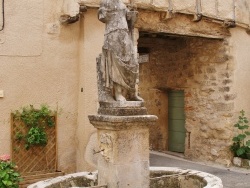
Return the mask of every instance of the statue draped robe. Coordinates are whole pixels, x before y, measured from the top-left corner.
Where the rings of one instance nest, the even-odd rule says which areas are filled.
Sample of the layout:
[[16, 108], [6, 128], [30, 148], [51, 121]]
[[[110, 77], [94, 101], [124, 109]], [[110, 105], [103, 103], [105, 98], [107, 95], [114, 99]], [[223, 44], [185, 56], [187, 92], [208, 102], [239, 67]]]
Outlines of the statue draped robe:
[[103, 75], [105, 82], [105, 86], [109, 88], [113, 88], [114, 83], [119, 85], [126, 89], [126, 90], [134, 92], [135, 88], [136, 81], [138, 74], [138, 64], [134, 57], [134, 50], [132, 38], [132, 31], [128, 27], [129, 12], [130, 12], [124, 4], [118, 0], [102, 0], [98, 13], [98, 19], [103, 22], [106, 23], [105, 36], [101, 63]]

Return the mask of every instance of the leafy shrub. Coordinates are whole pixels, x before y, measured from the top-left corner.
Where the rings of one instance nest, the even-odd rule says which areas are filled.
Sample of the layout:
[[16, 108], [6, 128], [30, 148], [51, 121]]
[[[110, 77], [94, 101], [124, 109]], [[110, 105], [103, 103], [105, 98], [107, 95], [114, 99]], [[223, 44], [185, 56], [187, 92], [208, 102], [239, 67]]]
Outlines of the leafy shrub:
[[250, 132], [248, 131], [249, 127], [248, 123], [250, 122], [248, 120], [245, 116], [245, 111], [241, 110], [243, 111], [240, 111], [240, 115], [238, 118], [238, 122], [233, 126], [237, 128], [240, 133], [236, 136], [233, 139], [233, 143], [231, 147], [231, 151], [233, 152], [235, 157], [238, 157], [246, 159], [247, 157], [247, 153], [249, 153], [250, 151], [250, 140], [246, 140], [248, 135], [250, 135]]
[[1, 156], [0, 157], [0, 187], [3, 188], [17, 188], [19, 187], [18, 184], [22, 179], [21, 180], [20, 175], [16, 170], [17, 167], [16, 166], [13, 162], [10, 161], [10, 156], [8, 155], [3, 155]]

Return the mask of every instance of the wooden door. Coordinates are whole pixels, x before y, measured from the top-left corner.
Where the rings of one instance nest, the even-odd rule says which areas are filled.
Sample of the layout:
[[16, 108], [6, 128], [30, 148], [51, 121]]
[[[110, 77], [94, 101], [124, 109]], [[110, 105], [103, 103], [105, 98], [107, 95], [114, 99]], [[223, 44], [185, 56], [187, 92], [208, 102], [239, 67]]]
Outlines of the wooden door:
[[173, 90], [168, 93], [168, 147], [169, 151], [179, 152], [183, 153], [185, 149], [185, 138], [186, 134], [185, 123], [184, 99], [184, 91], [174, 90]]

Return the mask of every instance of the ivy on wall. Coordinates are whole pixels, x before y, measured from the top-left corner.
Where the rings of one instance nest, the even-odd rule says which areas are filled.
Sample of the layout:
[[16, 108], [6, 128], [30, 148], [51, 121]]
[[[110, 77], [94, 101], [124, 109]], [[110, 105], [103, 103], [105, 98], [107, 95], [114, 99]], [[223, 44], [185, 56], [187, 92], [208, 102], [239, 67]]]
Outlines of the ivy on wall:
[[21, 142], [25, 142], [25, 149], [30, 149], [30, 147], [35, 146], [44, 146], [48, 143], [48, 138], [45, 129], [47, 127], [49, 128], [55, 126], [55, 121], [54, 117], [56, 113], [56, 111], [51, 111], [47, 105], [41, 105], [40, 109], [35, 109], [33, 105], [30, 105], [30, 106], [22, 108], [21, 110], [16, 110], [13, 114], [13, 118], [14, 122], [17, 121], [21, 121], [27, 127], [27, 131], [24, 131], [21, 127], [17, 130], [15, 135], [14, 138], [19, 141]]

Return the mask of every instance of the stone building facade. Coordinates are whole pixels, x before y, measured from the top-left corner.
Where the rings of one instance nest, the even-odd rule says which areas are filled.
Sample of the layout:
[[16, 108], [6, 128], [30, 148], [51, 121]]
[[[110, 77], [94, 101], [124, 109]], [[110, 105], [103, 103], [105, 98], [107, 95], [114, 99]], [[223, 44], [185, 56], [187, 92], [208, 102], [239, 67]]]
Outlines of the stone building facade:
[[[156, 127], [151, 129], [150, 143], [153, 149], [164, 151], [168, 149], [168, 90], [184, 90], [185, 109], [185, 156], [194, 160], [210, 161], [225, 164], [229, 164], [232, 156], [229, 149], [232, 137], [235, 133], [233, 125], [241, 108], [250, 116], [250, 105], [248, 91], [250, 87], [249, 76], [250, 67], [249, 63], [250, 55], [249, 51], [250, 41], [249, 31], [250, 19], [250, 0], [213, 0], [209, 1], [201, 0], [136, 0], [132, 1], [127, 0], [123, 2], [134, 5], [140, 13], [136, 24], [135, 37], [138, 43], [134, 46], [139, 49], [147, 49], [148, 61], [140, 65], [140, 80], [139, 89], [150, 114], [159, 115], [159, 121]], [[104, 24], [98, 21], [97, 14], [98, 0], [82, 0], [78, 2], [74, 0], [30, 0], [18, 1], [5, 1], [4, 8], [4, 17], [0, 16], [0, 27], [4, 25], [0, 33], [0, 91], [5, 94], [0, 99], [1, 112], [0, 117], [0, 154], [11, 153], [10, 126], [10, 112], [28, 104], [40, 105], [44, 102], [60, 112], [58, 118], [58, 169], [67, 172], [95, 169], [95, 157], [94, 152], [96, 140], [96, 131], [89, 122], [87, 115], [96, 113], [98, 108], [96, 78], [96, 58], [102, 49], [104, 29]], [[78, 21], [71, 24], [61, 24], [63, 16], [78, 17], [79, 4], [87, 8], [87, 12], [81, 13]]]

